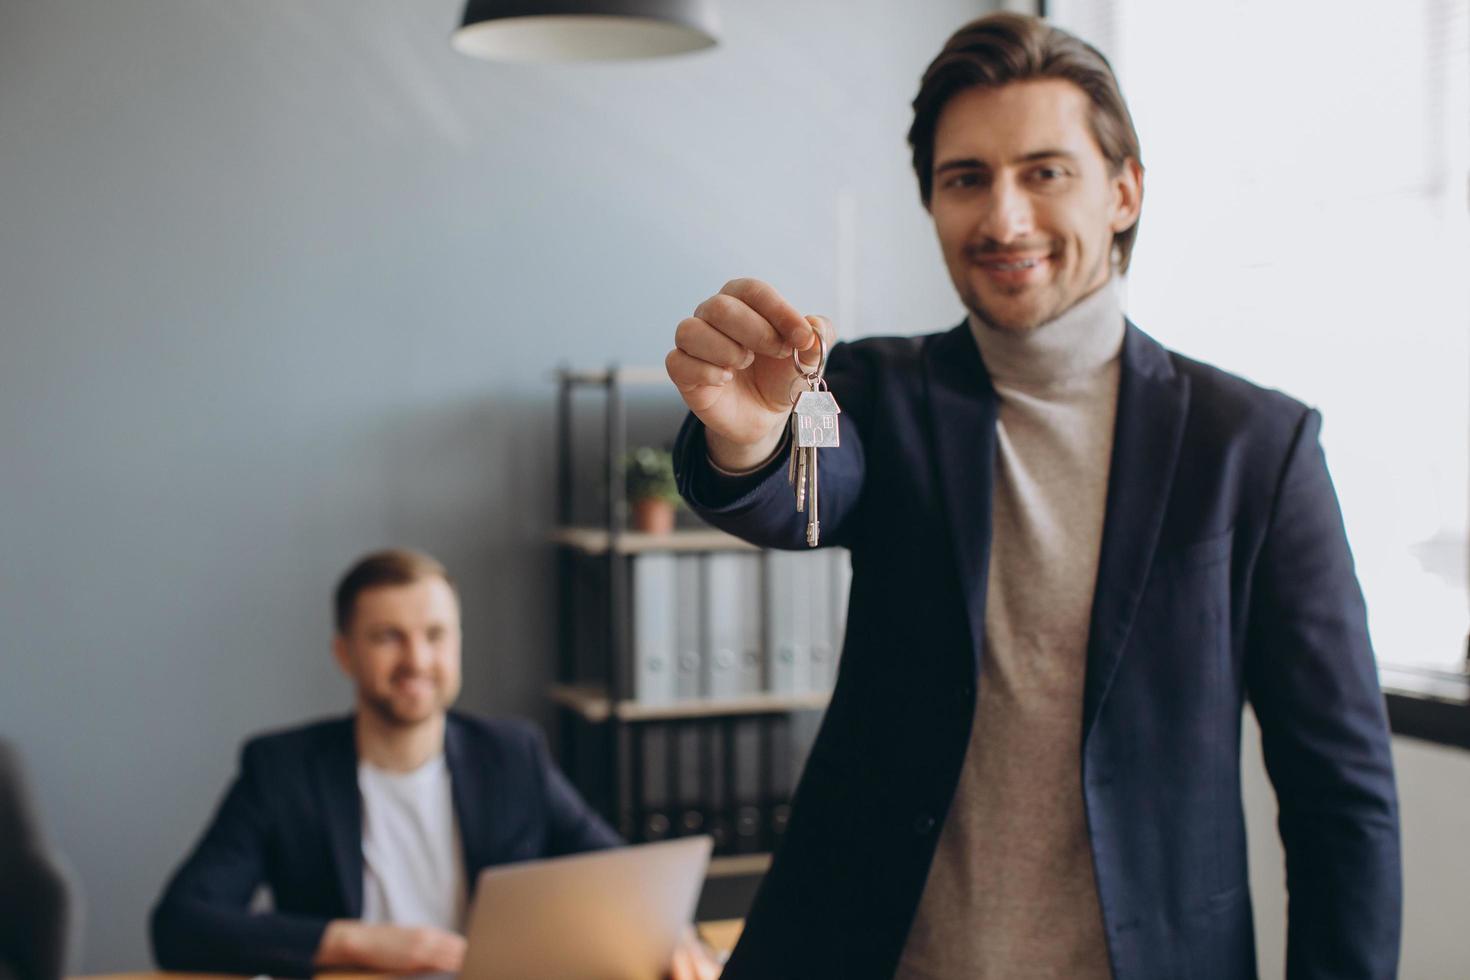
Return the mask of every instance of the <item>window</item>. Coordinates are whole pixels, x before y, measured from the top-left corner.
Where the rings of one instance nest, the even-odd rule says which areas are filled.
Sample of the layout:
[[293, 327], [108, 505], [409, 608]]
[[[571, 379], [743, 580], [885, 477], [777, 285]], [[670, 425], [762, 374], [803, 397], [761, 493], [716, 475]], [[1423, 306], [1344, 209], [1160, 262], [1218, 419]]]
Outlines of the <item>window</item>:
[[1222, 0], [1209, 4], [1148, 0], [1066, 0], [1047, 4], [1048, 19], [1096, 44], [1113, 63], [1134, 116], [1147, 172], [1142, 222], [1128, 285], [1128, 311], [1137, 324], [1167, 345], [1302, 399], [1324, 413], [1323, 439], [1368, 604], [1371, 631], [1380, 663], [1458, 670], [1465, 660], [1470, 618], [1470, 145], [1470, 0], [1432, 0], [1392, 5], [1364, 0]]

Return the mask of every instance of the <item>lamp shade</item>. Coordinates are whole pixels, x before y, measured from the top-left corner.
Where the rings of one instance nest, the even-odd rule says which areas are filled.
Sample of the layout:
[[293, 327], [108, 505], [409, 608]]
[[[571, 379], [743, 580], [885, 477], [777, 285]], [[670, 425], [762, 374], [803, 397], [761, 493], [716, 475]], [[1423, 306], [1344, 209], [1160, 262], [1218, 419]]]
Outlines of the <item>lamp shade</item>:
[[669, 55], [710, 47], [716, 43], [717, 21], [711, 0], [468, 0], [461, 27], [452, 35], [452, 47], [464, 54], [492, 60], [520, 62], [548, 62], [633, 59]]

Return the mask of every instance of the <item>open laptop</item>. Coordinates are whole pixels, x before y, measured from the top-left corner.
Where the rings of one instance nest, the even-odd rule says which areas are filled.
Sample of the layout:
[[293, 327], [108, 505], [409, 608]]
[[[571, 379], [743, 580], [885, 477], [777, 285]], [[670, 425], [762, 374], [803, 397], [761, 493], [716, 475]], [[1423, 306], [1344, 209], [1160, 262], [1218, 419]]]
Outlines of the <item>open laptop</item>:
[[697, 836], [488, 868], [479, 877], [466, 932], [468, 946], [459, 980], [658, 980], [666, 975], [676, 946], [690, 925], [711, 853], [712, 838]]

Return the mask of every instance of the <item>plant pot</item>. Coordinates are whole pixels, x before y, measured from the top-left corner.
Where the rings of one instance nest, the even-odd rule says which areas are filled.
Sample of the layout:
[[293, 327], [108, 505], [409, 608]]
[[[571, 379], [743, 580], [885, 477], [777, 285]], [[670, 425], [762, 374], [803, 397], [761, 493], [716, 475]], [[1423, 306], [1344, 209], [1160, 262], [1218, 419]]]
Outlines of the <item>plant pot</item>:
[[675, 506], [671, 501], [660, 498], [646, 498], [632, 501], [632, 524], [637, 531], [653, 534], [668, 534], [673, 530], [675, 519]]

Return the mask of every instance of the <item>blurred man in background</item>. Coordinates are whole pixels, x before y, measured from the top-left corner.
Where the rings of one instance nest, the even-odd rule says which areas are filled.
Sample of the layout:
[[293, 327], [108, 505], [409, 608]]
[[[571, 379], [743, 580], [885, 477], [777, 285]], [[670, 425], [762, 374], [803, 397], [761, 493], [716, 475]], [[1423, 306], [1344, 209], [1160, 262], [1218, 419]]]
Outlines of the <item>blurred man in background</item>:
[[[173, 877], [152, 915], [152, 940], [159, 966], [175, 970], [305, 976], [333, 967], [395, 972], [455, 972], [462, 965], [467, 894], [483, 867], [615, 846], [623, 842], [580, 798], [551, 760], [539, 731], [525, 721], [479, 719], [448, 710], [462, 687], [459, 595], [443, 566], [427, 555], [391, 549], [364, 557], [343, 576], [335, 594], [334, 658], [356, 688], [355, 713], [252, 739], [244, 747], [239, 774], [199, 843]], [[252, 911], [252, 901], [261, 885], [270, 888], [273, 910]]]

